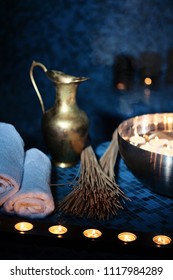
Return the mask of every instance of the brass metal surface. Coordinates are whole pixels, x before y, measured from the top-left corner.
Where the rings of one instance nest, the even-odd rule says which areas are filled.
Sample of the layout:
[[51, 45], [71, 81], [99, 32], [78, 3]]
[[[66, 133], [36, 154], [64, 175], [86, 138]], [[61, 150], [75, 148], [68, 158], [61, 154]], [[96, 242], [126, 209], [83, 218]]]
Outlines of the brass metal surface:
[[[52, 160], [55, 165], [62, 167], [68, 167], [74, 165], [79, 160], [80, 154], [86, 144], [88, 136], [88, 132], [89, 122], [88, 118], [85, 112], [80, 109], [77, 104], [76, 99], [77, 90], [80, 83], [88, 79], [89, 78], [83, 77], [77, 77], [69, 75], [59, 71], [53, 70], [48, 70], [43, 64], [34, 61], [31, 66], [30, 71], [30, 77], [35, 90], [37, 94], [43, 111], [42, 126], [43, 136], [48, 149], [52, 157]], [[40, 66], [44, 71], [47, 77], [53, 82], [55, 86], [56, 94], [55, 102], [52, 108], [46, 111], [45, 111], [43, 102], [40, 94], [35, 82], [33, 75], [33, 70], [35, 66]]]

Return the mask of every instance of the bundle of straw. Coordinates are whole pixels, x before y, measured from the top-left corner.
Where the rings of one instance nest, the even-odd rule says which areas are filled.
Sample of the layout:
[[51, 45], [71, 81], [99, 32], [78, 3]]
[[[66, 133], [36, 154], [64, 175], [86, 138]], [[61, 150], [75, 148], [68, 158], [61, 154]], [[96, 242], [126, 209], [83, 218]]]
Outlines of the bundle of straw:
[[119, 147], [118, 146], [118, 138], [117, 129], [113, 132], [112, 140], [110, 143], [110, 144], [103, 155], [100, 159], [99, 162], [102, 169], [105, 174], [111, 179], [114, 184], [114, 186], [117, 190], [117, 197], [118, 195], [120, 199], [129, 200], [125, 195], [124, 193], [117, 184], [115, 180], [115, 174], [114, 169], [116, 162], [118, 154]]
[[128, 200], [124, 193], [115, 182], [114, 170], [114, 166], [116, 161], [118, 152], [117, 131], [115, 131], [113, 135], [112, 140], [109, 146], [102, 157], [98, 163], [98, 161], [93, 150], [91, 146], [86, 147], [81, 154], [81, 166], [79, 179], [73, 189], [59, 204], [59, 210], [67, 214], [75, 215], [81, 217], [95, 218], [101, 220], [109, 219], [113, 215], [117, 214], [118, 210], [123, 208], [121, 203], [121, 199]]

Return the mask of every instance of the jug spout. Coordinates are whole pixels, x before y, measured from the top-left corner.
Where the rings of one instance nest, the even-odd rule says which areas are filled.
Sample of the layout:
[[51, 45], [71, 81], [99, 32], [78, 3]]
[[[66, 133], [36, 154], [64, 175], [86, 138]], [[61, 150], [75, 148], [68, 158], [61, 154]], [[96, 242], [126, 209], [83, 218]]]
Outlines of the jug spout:
[[47, 77], [51, 80], [56, 83], [61, 83], [65, 84], [74, 83], [79, 83], [84, 81], [90, 79], [89, 77], [80, 77], [72, 76], [60, 71], [54, 70], [47, 70], [46, 73]]

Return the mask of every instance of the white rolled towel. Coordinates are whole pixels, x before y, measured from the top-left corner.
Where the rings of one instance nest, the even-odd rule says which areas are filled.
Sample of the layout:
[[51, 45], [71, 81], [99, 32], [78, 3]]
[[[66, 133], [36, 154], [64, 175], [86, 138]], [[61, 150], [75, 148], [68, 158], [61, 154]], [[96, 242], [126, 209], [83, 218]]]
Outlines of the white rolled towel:
[[23, 174], [24, 154], [24, 144], [23, 140], [13, 125], [7, 123], [1, 122], [0, 123], [0, 206], [11, 196], [15, 194], [19, 189], [21, 184]]
[[9, 213], [14, 214], [25, 217], [32, 218], [43, 218], [49, 214], [54, 211], [54, 202], [50, 187], [51, 171], [51, 163], [49, 158], [41, 151], [35, 148], [32, 148], [27, 151], [26, 152], [24, 166], [24, 171], [22, 183], [20, 190], [6, 201], [4, 205], [4, 210]]

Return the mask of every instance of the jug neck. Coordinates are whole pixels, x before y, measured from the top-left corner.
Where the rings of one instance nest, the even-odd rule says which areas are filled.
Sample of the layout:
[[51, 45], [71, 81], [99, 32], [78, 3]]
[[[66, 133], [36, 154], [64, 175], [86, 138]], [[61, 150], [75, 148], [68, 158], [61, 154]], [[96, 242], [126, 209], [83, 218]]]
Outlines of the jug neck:
[[76, 96], [77, 90], [79, 83], [69, 83], [67, 84], [59, 83], [57, 84], [56, 85], [56, 93], [54, 109], [62, 113], [66, 113], [69, 109], [71, 107], [77, 107], [76, 100]]

